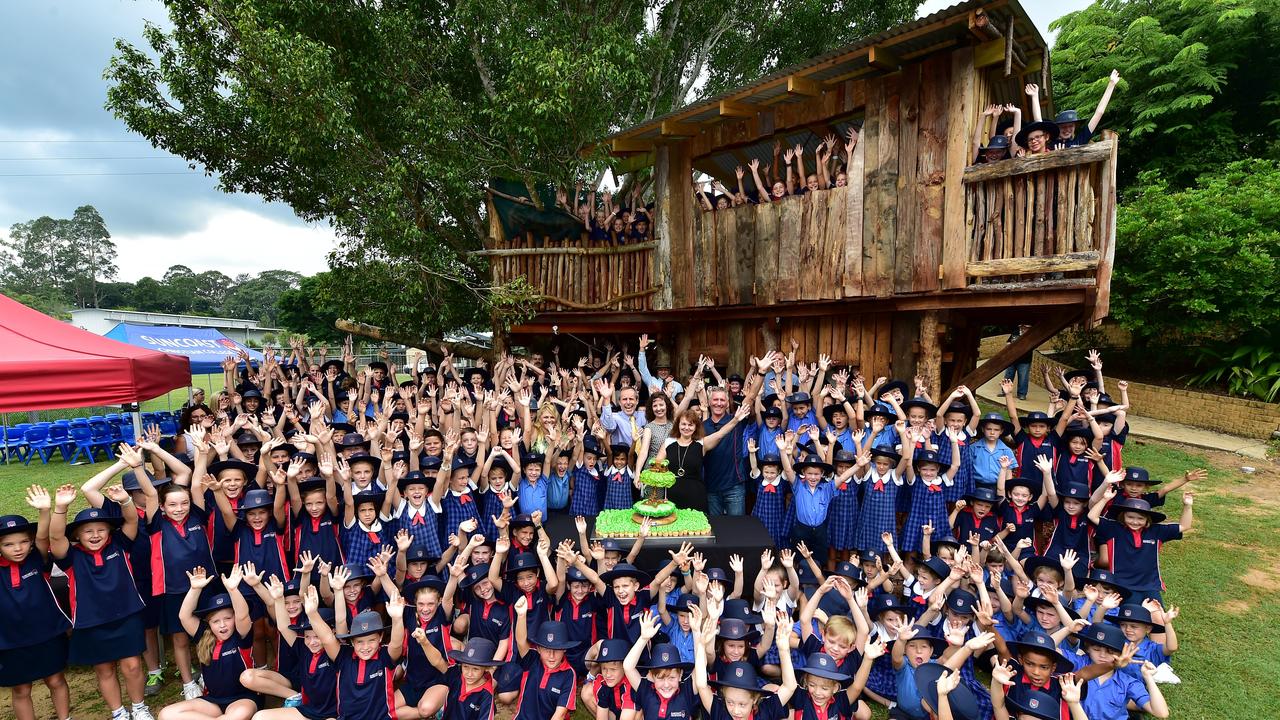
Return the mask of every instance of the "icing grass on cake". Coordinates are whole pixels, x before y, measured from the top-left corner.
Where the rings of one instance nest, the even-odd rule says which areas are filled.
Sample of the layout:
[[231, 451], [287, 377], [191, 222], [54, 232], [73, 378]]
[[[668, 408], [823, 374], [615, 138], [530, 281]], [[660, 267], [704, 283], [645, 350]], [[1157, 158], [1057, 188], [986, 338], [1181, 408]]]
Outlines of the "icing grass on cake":
[[650, 468], [641, 472], [639, 479], [642, 484], [648, 487], [667, 488], [672, 487], [675, 483], [676, 478], [675, 474], [665, 469], [667, 464], [663, 462], [660, 469], [656, 469], [659, 465], [655, 462]]
[[[691, 536], [706, 535], [710, 533], [710, 524], [704, 512], [693, 510], [676, 510], [676, 520], [669, 524], [651, 527], [650, 536]], [[596, 518], [595, 529], [597, 535], [603, 537], [634, 537], [638, 535], [640, 525], [632, 519], [633, 511], [628, 509], [602, 511]]]
[[664, 518], [678, 511], [677, 507], [672, 501], [665, 501], [655, 504], [650, 504], [647, 500], [643, 500], [636, 503], [632, 506], [633, 511], [641, 515], [653, 518]]

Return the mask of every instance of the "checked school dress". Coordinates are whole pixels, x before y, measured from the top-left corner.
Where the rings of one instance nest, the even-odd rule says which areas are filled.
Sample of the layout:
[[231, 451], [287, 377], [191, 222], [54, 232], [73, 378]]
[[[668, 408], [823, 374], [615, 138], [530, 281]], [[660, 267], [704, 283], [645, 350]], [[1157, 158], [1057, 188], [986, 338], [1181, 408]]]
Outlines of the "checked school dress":
[[450, 489], [446, 491], [441, 499], [441, 509], [444, 518], [441, 536], [445, 538], [452, 534], [456, 534], [461, 523], [469, 519], [475, 520], [479, 526], [484, 527], [477, 503], [477, 491], [473, 485], [468, 485], [467, 489], [460, 493]]
[[872, 466], [863, 478], [856, 480], [863, 490], [862, 510], [855, 536], [858, 549], [871, 549], [881, 553], [886, 552], [881, 535], [885, 532], [896, 534], [896, 513], [897, 495], [902, 481], [892, 469], [883, 476], [878, 476], [875, 470]]
[[631, 507], [633, 503], [633, 477], [629, 468], [619, 469], [611, 466], [603, 473], [603, 480], [605, 487], [605, 495], [603, 505], [604, 509], [626, 509]]
[[573, 485], [570, 498], [570, 515], [588, 518], [598, 515], [601, 508], [599, 493], [602, 480], [597, 468], [580, 465], [572, 470]]
[[835, 484], [833, 497], [828, 509], [828, 523], [829, 545], [832, 549], [844, 551], [858, 549], [857, 534], [860, 518], [859, 486], [850, 479]]
[[923, 538], [922, 525], [929, 524], [933, 527], [934, 537], [941, 537], [945, 528], [949, 527], [949, 519], [944, 498], [945, 487], [952, 485], [950, 479], [944, 474], [937, 478], [935, 483], [930, 483], [923, 478], [917, 477], [914, 482], [910, 510], [902, 528], [899, 549], [915, 553], [921, 551], [923, 546]]
[[[974, 489], [972, 462], [970, 456], [969, 448], [976, 435], [967, 426], [961, 430], [961, 436], [957, 442], [960, 454], [959, 462], [953, 474], [953, 482], [943, 487], [943, 499], [950, 506]], [[932, 441], [938, 446], [938, 454], [944, 468], [950, 466], [952, 462], [952, 450], [950, 440], [944, 432], [936, 432]]]
[[791, 528], [794, 516], [787, 502], [791, 489], [788, 483], [784, 483], [779, 475], [773, 483], [768, 483], [761, 477], [758, 482], [752, 515], [760, 520], [767, 530], [777, 547], [787, 547], [790, 541]]
[[425, 503], [419, 508], [413, 508], [407, 501], [402, 499], [399, 506], [394, 514], [396, 529], [407, 531], [413, 540], [413, 546], [425, 548], [429, 557], [438, 558], [442, 556], [443, 550], [438, 530], [438, 515], [429, 503]]

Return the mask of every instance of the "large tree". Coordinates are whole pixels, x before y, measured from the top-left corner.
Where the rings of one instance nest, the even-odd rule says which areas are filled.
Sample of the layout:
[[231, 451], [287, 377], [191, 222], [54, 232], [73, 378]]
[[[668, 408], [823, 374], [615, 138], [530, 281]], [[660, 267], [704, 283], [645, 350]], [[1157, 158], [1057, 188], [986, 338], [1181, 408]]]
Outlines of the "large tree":
[[104, 220], [93, 206], [85, 205], [77, 208], [71, 218], [58, 219], [47, 216], [12, 225], [6, 246], [0, 252], [0, 286], [11, 294], [23, 294], [44, 298], [47, 303], [86, 307], [99, 307], [101, 284], [113, 281], [117, 274], [116, 258], [117, 252]]
[[697, 96], [765, 73], [776, 67], [912, 18], [919, 0], [873, 0], [709, 3], [680, 0], [604, 0], [558, 3], [542, 0], [349, 3], [298, 3], [287, 0], [170, 0], [172, 31], [146, 26], [146, 49], [120, 41], [109, 69], [108, 106], [133, 130], [165, 149], [206, 167], [228, 192], [252, 192], [289, 203], [303, 219], [332, 221], [342, 240], [330, 257], [332, 299], [346, 315], [379, 325], [404, 337], [430, 337], [462, 325], [486, 321], [490, 312], [517, 316], [527, 307], [528, 287], [488, 288], [486, 268], [471, 256], [488, 235], [482, 188], [492, 176], [521, 179], [527, 185], [597, 175], [605, 166], [603, 151], [582, 152], [610, 129], [662, 113]]
[[1275, 135], [1280, 122], [1280, 3], [1270, 0], [1100, 0], [1084, 9], [1060, 18], [1050, 26], [1059, 30], [1052, 56], [1057, 107], [1076, 108], [1086, 117], [1097, 103], [1112, 69], [1118, 70], [1123, 79], [1110, 104], [1104, 125], [1118, 130], [1123, 138], [1122, 184], [1133, 180], [1144, 170], [1159, 170], [1165, 180], [1181, 187], [1192, 184], [1203, 172], [1215, 170], [1236, 159], [1280, 156]]

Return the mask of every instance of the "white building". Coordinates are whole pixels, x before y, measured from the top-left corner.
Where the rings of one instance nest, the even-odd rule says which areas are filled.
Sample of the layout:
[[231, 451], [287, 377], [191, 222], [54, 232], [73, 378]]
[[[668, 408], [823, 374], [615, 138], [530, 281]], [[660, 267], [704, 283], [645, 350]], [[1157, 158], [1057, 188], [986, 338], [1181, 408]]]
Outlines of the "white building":
[[119, 323], [124, 322], [137, 325], [145, 325], [214, 328], [230, 338], [246, 345], [261, 345], [266, 334], [273, 334], [278, 344], [288, 333], [284, 329], [263, 327], [255, 320], [123, 310], [94, 308], [71, 310], [71, 324], [99, 335], [105, 335]]

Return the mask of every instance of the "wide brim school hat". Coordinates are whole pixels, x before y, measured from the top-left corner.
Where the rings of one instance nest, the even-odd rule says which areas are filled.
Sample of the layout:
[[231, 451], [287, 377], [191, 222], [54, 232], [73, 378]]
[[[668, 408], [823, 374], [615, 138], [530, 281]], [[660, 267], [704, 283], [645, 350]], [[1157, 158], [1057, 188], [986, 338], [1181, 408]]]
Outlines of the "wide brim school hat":
[[1165, 627], [1154, 622], [1148, 609], [1139, 604], [1124, 604], [1117, 608], [1115, 615], [1108, 615], [1104, 617], [1104, 621], [1118, 624], [1122, 622], [1129, 622], [1143, 624], [1149, 626], [1152, 632], [1163, 632]]
[[414, 598], [417, 592], [424, 589], [433, 589], [441, 593], [445, 592], [446, 582], [436, 577], [424, 577], [424, 578], [408, 584], [403, 587], [402, 594], [406, 599], [410, 599]]
[[1042, 411], [1032, 411], [1025, 416], [1019, 417], [1019, 424], [1024, 428], [1033, 423], [1042, 423], [1047, 425], [1051, 424], [1051, 419], [1049, 415]]
[[990, 412], [982, 415], [979, 420], [978, 426], [980, 431], [985, 425], [993, 423], [1000, 425], [1005, 435], [1012, 435], [1014, 431], [1013, 423], [1008, 420], [999, 412]]
[[1151, 479], [1147, 469], [1139, 466], [1131, 466], [1126, 468], [1124, 477], [1122, 482], [1129, 482], [1140, 483], [1146, 485], [1152, 485], [1159, 484], [1163, 481], [1156, 479]]
[[322, 374], [326, 372], [329, 367], [335, 367], [341, 374], [345, 372], [345, 367], [343, 361], [336, 359], [328, 360], [321, 365], [319, 369]]
[[530, 514], [522, 513], [514, 516], [511, 520], [510, 525], [511, 529], [517, 529], [525, 527], [533, 527], [535, 524]]
[[1066, 485], [1058, 490], [1058, 497], [1061, 499], [1075, 499], [1083, 501], [1089, 500], [1090, 494], [1088, 487], [1082, 483], [1074, 482], [1068, 482]]
[[[856, 589], [866, 584], [865, 575], [861, 569], [853, 563], [848, 561], [842, 561], [835, 568], [834, 574], [844, 578], [852, 583], [852, 587]], [[806, 565], [809, 563], [802, 563]]]
[[1110, 571], [1096, 568], [1089, 571], [1087, 575], [1076, 574], [1077, 585], [1082, 588], [1086, 584], [1104, 584], [1113, 588], [1115, 592], [1125, 598], [1129, 597], [1132, 594], [1130, 589], [1120, 583]]
[[649, 664], [640, 667], [639, 669], [649, 671], [676, 668], [686, 670], [693, 667], [693, 663], [682, 661], [678, 647], [670, 643], [660, 643], [655, 645], [650, 655]]
[[727, 664], [718, 671], [716, 680], [709, 681], [709, 685], [714, 687], [742, 689], [757, 693], [768, 692], [760, 689], [759, 678], [752, 663], [741, 661], [736, 661]]
[[66, 524], [65, 535], [69, 537], [74, 537], [75, 531], [86, 524], [96, 522], [106, 523], [113, 529], [121, 527], [123, 523], [123, 517], [106, 514], [101, 508], [87, 508], [78, 512], [73, 521]]
[[[308, 616], [304, 613], [299, 618], [298, 622], [290, 625], [289, 629], [296, 633], [302, 633], [314, 628]], [[335, 619], [334, 611], [330, 608], [319, 608], [318, 613], [323, 621], [332, 629]]]
[[358, 453], [346, 459], [349, 466], [353, 466], [359, 463], [366, 463], [372, 466], [372, 471], [375, 475], [379, 472], [382, 462], [381, 458], [367, 453]]
[[945, 580], [950, 576], [951, 568], [943, 559], [936, 555], [921, 563], [921, 568], [929, 570], [933, 574], [941, 581]]
[[540, 465], [544, 463], [546, 459], [544, 453], [530, 452], [521, 454], [520, 459], [521, 464], [527, 466], [527, 465], [536, 464]]
[[832, 424], [834, 415], [836, 412], [845, 413], [847, 418], [849, 414], [843, 403], [833, 403], [824, 407], [822, 411], [824, 418], [828, 424]]
[[896, 421], [898, 418], [897, 412], [889, 405], [879, 402], [875, 402], [868, 409], [864, 411], [863, 420], [869, 422], [872, 417], [879, 416], [883, 417], [890, 421]]
[[478, 465], [474, 458], [463, 456], [458, 456], [453, 459], [451, 465], [451, 472], [463, 469], [473, 469]]
[[912, 461], [913, 467], [918, 468], [923, 464], [932, 464], [941, 469], [944, 465], [936, 450], [922, 450], [914, 454]]
[[813, 455], [807, 455], [804, 459], [794, 464], [794, 470], [798, 473], [809, 467], [819, 468], [824, 475], [832, 473], [834, 470], [833, 466], [822, 460], [819, 456]]
[[691, 594], [682, 592], [675, 595], [667, 595], [665, 605], [669, 611], [680, 612], [688, 612], [692, 606], [698, 604], [698, 598]]
[[887, 593], [877, 593], [871, 600], [868, 607], [868, 613], [873, 620], [877, 619], [884, 613], [890, 611], [906, 612], [908, 609], [905, 602], [901, 598], [896, 595]]
[[602, 640], [600, 643], [595, 662], [601, 663], [610, 662], [623, 662], [632, 645], [626, 640], [618, 638]]
[[253, 433], [246, 430], [236, 435], [234, 439], [235, 443], [240, 446], [249, 445], [255, 445], [262, 446], [262, 441]]
[[919, 408], [925, 410], [927, 418], [933, 418], [937, 415], [938, 407], [934, 404], [921, 397], [913, 397], [900, 405], [904, 413], [913, 408]]
[[998, 498], [993, 487], [985, 486], [975, 486], [974, 490], [963, 495], [962, 498], [970, 505], [977, 501], [992, 503], [998, 502]]
[[706, 570], [705, 573], [709, 582], [715, 582], [728, 583], [729, 581], [726, 572], [721, 568], [717, 568], [713, 567]]
[[765, 409], [762, 414], [762, 420], [766, 420], [770, 418], [775, 418], [781, 420], [783, 416], [781, 409], [772, 406]]
[[[1030, 595], [1024, 599], [1024, 607], [1033, 611], [1041, 607], [1048, 608], [1055, 608], [1053, 602], [1041, 594], [1038, 588]], [[1079, 615], [1074, 609], [1067, 605], [1067, 600], [1064, 595], [1059, 594], [1059, 601], [1064, 607], [1069, 615], [1074, 619], [1078, 619]]]
[[929, 642], [932, 648], [932, 653], [935, 657], [946, 651], [948, 647], [948, 643], [945, 638], [935, 633], [932, 628], [916, 624], [915, 626], [918, 630], [917, 634], [905, 642], [921, 640]]
[[490, 566], [489, 562], [482, 564], [469, 567], [463, 577], [458, 584], [460, 588], [465, 589], [470, 588], [488, 577]]
[[809, 654], [806, 659], [804, 667], [796, 668], [797, 671], [810, 675], [835, 681], [845, 686], [853, 680], [852, 676], [839, 671], [837, 663], [830, 655], [820, 652]]
[[1001, 150], [1006, 150], [1010, 149], [1010, 143], [1008, 137], [1003, 134], [998, 134], [990, 138], [988, 144], [982, 146], [981, 150], [983, 151], [1000, 149]]
[[[1066, 443], [1075, 438], [1080, 438], [1089, 443], [1094, 439], [1094, 435], [1091, 429], [1083, 425], [1071, 425], [1066, 428], [1062, 434], [1062, 442]], [[1069, 455], [1069, 453], [1064, 453], [1064, 455]]]
[[251, 387], [241, 393], [242, 400], [256, 398], [260, 400], [264, 398], [260, 390], [255, 387]]
[[204, 603], [197, 607], [193, 614], [200, 617], [221, 609], [232, 609], [232, 604], [230, 595], [226, 593], [218, 593], [207, 599]]
[[212, 464], [208, 468], [208, 472], [216, 478], [220, 478], [221, 473], [228, 470], [240, 469], [245, 475], [247, 481], [255, 477], [259, 468], [256, 464], [234, 459], [220, 461]]
[[967, 420], [971, 418], [973, 414], [973, 408], [966, 402], [957, 401], [952, 403], [945, 408], [944, 415], [952, 413], [962, 413]]
[[[915, 669], [915, 678], [916, 688], [921, 699], [926, 702], [936, 712], [939, 700], [937, 683], [940, 678], [954, 671], [939, 662], [931, 661], [921, 665]], [[961, 683], [947, 694], [947, 698], [952, 717], [956, 720], [977, 720], [982, 716], [976, 696], [965, 684]]]
[[482, 667], [497, 667], [505, 664], [505, 660], [494, 660], [497, 648], [493, 642], [485, 638], [474, 637], [467, 640], [461, 649], [447, 651], [448, 658], [458, 663]]
[[750, 625], [742, 620], [735, 618], [722, 618], [717, 629], [716, 637], [726, 640], [752, 640], [760, 636], [758, 631], [753, 630]]
[[771, 453], [765, 455], [759, 459], [757, 464], [761, 468], [768, 466], [782, 467], [782, 458], [776, 453]]
[[1048, 656], [1056, 663], [1055, 673], [1061, 673], [1071, 672], [1074, 668], [1073, 663], [1061, 652], [1048, 634], [1038, 629], [1031, 629], [1024, 633], [1018, 641], [1008, 642], [1007, 645], [1013, 654], [1017, 655], [1026, 652], [1037, 652]]
[[386, 497], [386, 492], [371, 490], [366, 490], [358, 493], [353, 496], [353, 507], [358, 508], [361, 504], [372, 503], [380, 510]]
[[1073, 109], [1063, 110], [1056, 115], [1053, 122], [1056, 124], [1075, 123], [1081, 122], [1077, 111]]
[[870, 455], [873, 459], [876, 457], [883, 457], [892, 460], [895, 465], [901, 462], [902, 457], [899, 453], [888, 447], [878, 446], [880, 447], [873, 447], [870, 451]]
[[432, 559], [439, 559], [432, 557], [425, 546], [414, 543], [405, 553], [405, 559], [407, 563], [428, 561]]
[[569, 650], [579, 646], [580, 642], [569, 638], [568, 629], [565, 623], [560, 621], [544, 621], [539, 626], [537, 634], [529, 636], [528, 642], [539, 647], [555, 650]]
[[733, 598], [726, 600], [725, 599], [721, 619], [721, 625], [727, 619], [735, 619], [741, 621], [749, 626], [762, 623], [763, 619], [761, 615], [752, 611], [747, 601], [741, 598]]
[[373, 361], [368, 364], [368, 367], [372, 370], [382, 370], [384, 373], [389, 371], [388, 365], [382, 361]]
[[478, 374], [482, 377], [485, 382], [489, 381], [491, 376], [487, 368], [479, 367], [471, 367], [463, 369], [463, 377], [464, 381], [469, 383], [472, 376]]
[[1052, 558], [1046, 556], [1034, 555], [1025, 559], [1022, 564], [1024, 573], [1030, 578], [1034, 578], [1034, 574], [1041, 568], [1048, 568], [1057, 572], [1065, 579], [1066, 574], [1060, 562]]
[[410, 485], [419, 484], [429, 487], [432, 483], [432, 479], [429, 479], [425, 474], [420, 471], [411, 471], [397, 481], [397, 488], [403, 493]]
[[1057, 124], [1051, 121], [1046, 121], [1042, 120], [1025, 125], [1020, 129], [1015, 138], [1015, 143], [1020, 147], [1024, 148], [1028, 147], [1027, 143], [1027, 139], [1031, 133], [1038, 130], [1047, 133], [1049, 137], [1045, 144], [1047, 148], [1059, 139], [1060, 130]]
[[1117, 624], [1098, 622], [1092, 624], [1078, 632], [1073, 636], [1083, 644], [1089, 644], [1098, 645], [1119, 652], [1124, 650], [1127, 639]]
[[612, 454], [628, 454], [631, 450], [631, 445], [623, 443], [610, 444], [610, 450]]
[[20, 515], [5, 515], [0, 517], [0, 537], [10, 534], [29, 532], [34, 532], [37, 528], [37, 524]]
[[523, 571], [528, 571], [541, 572], [541, 565], [539, 559], [535, 553], [529, 552], [519, 552], [511, 557], [503, 574], [507, 576], [513, 576]]
[[949, 547], [954, 551], [958, 551], [962, 547], [962, 543], [948, 532], [947, 534], [938, 536], [931, 539], [930, 544], [936, 553], [938, 548]]
[[274, 504], [274, 500], [269, 492], [264, 489], [253, 489], [244, 494], [244, 498], [238, 509], [241, 514], [248, 512], [250, 510], [270, 507]]
[[890, 381], [884, 386], [877, 390], [877, 400], [887, 394], [897, 389], [904, 397], [908, 397], [909, 387], [905, 381], [895, 379]]
[[834, 454], [833, 460], [833, 464], [843, 464], [852, 465], [856, 464], [856, 454], [849, 450], [841, 449]]
[[1061, 711], [1061, 701], [1046, 692], [1016, 687], [1006, 695], [1006, 703], [1015, 710], [1017, 714], [1026, 714], [1042, 720], [1059, 720]]
[[374, 577], [374, 573], [366, 564], [353, 562], [342, 565], [348, 574], [348, 582], [359, 580], [369, 580]]
[[[141, 491], [141, 485], [134, 472], [128, 472], [124, 474], [121, 483], [123, 489], [129, 492]], [[144, 471], [150, 482], [155, 489], [163, 486], [172, 482], [172, 478], [167, 476], [158, 478], [151, 474], [150, 472]]]
[[1148, 502], [1140, 498], [1116, 497], [1108, 511], [1108, 517], [1117, 518], [1124, 512], [1134, 512], [1142, 514], [1148, 517], [1153, 525], [1163, 522], [1167, 516], [1163, 513], [1153, 510]]
[[812, 404], [812, 397], [806, 392], [796, 392], [789, 395], [785, 398], [786, 403], [791, 405], [798, 404]]
[[326, 481], [322, 478], [318, 476], [314, 476], [302, 481], [298, 485], [299, 494], [303, 495], [314, 490], [324, 490], [326, 487]]
[[958, 588], [956, 588], [949, 593], [945, 602], [945, 607], [955, 613], [965, 615], [975, 615], [978, 602], [978, 598], [971, 592]]
[[1005, 489], [1006, 497], [1010, 494], [1013, 488], [1021, 486], [1026, 488], [1030, 491], [1033, 501], [1039, 496], [1042, 490], [1042, 481], [1036, 478], [1028, 476], [1009, 478], [1011, 479], [1007, 480]]
[[340, 448], [357, 447], [365, 447], [370, 445], [371, 441], [364, 438], [360, 433], [356, 432], [354, 429], [342, 435], [340, 440], [334, 444]]
[[381, 615], [375, 611], [368, 610], [359, 613], [351, 620], [349, 632], [337, 635], [338, 639], [345, 640], [375, 634], [381, 634], [385, 629]]
[[628, 563], [623, 562], [615, 565], [613, 569], [600, 575], [600, 580], [610, 585], [614, 580], [624, 578], [631, 578], [635, 579], [642, 585], [648, 585], [652, 580], [651, 576], [633, 565]]

